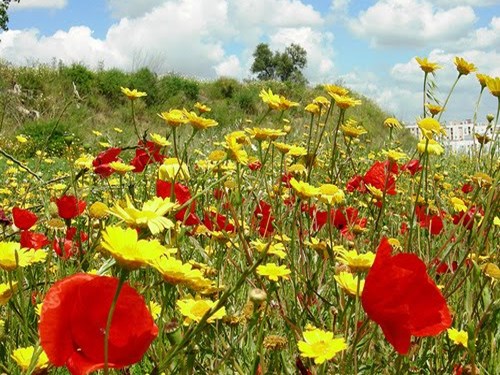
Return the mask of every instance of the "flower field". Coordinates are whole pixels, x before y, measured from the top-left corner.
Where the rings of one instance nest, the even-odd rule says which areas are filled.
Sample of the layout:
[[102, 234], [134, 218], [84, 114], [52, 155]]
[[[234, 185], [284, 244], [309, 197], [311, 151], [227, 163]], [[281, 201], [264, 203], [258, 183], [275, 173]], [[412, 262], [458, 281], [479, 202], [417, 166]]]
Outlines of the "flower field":
[[[223, 129], [211, 114], [210, 103], [197, 103], [190, 109], [166, 109], [151, 120], [161, 124], [161, 132], [149, 131], [135, 111], [148, 94], [133, 88], [120, 88], [129, 106], [127, 127], [131, 135], [124, 146], [110, 139], [89, 153], [65, 137], [65, 157], [54, 162], [40, 149], [30, 160], [21, 160], [9, 149], [1, 148], [0, 223], [0, 373], [13, 374], [279, 374], [499, 374], [500, 370], [499, 234], [500, 220], [498, 108], [492, 108], [487, 134], [476, 134], [476, 143], [470, 155], [455, 155], [444, 147], [445, 129], [440, 119], [460, 79], [474, 79], [475, 65], [456, 57], [457, 79], [443, 105], [431, 102], [424, 91], [421, 116], [417, 121], [421, 134], [409, 150], [401, 147], [402, 124], [393, 117], [375, 126], [386, 128], [388, 135], [379, 149], [369, 149], [370, 132], [350, 113], [365, 103], [343, 87], [325, 84], [323, 94], [308, 102], [296, 102], [268, 89], [261, 90], [258, 113], [231, 129]], [[481, 94], [499, 97], [500, 78], [476, 74]], [[425, 87], [440, 66], [418, 57]], [[30, 138], [18, 133], [13, 149], [29, 145]]]

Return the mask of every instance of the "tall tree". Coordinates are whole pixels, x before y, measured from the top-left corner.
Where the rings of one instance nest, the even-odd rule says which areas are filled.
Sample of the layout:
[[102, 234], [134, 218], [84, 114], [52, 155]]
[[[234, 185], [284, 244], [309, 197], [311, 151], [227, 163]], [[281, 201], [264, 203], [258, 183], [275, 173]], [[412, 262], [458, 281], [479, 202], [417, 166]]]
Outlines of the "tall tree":
[[307, 52], [300, 45], [292, 43], [290, 46], [286, 47], [284, 52], [275, 51], [271, 51], [269, 47], [266, 43], [260, 43], [256, 48], [253, 54], [254, 60], [251, 69], [252, 73], [257, 74], [257, 78], [261, 80], [271, 80], [290, 81], [302, 83], [308, 82], [301, 71], [307, 65]]
[[1, 0], [0, 3], [0, 29], [4, 30], [4, 31], [8, 30], [8, 24], [9, 18], [7, 12], [9, 6], [12, 1], [16, 2], [20, 2], [20, 0]]

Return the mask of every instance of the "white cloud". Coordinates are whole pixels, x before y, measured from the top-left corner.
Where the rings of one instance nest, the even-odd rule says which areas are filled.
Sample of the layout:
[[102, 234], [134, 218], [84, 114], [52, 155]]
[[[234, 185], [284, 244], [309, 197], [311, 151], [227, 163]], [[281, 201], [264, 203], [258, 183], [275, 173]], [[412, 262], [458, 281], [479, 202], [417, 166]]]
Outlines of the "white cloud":
[[234, 55], [231, 55], [225, 59], [217, 65], [216, 64], [215, 69], [217, 76], [238, 77], [242, 77], [244, 74], [238, 57]]
[[463, 37], [472, 29], [476, 16], [473, 9], [468, 6], [460, 6], [445, 10], [437, 8], [430, 2], [426, 0], [380, 0], [374, 5], [359, 14], [357, 18], [349, 21], [348, 25], [353, 33], [369, 40], [373, 46], [382, 46], [411, 47], [428, 45], [430, 43], [436, 45]]
[[274, 34], [270, 36], [270, 47], [274, 50], [283, 50], [292, 43], [300, 44], [307, 52], [307, 65], [304, 71], [305, 74], [312, 83], [320, 83], [320, 81], [328, 81], [333, 79], [334, 73], [333, 69], [334, 67], [334, 52], [332, 46], [334, 37], [332, 33], [326, 32], [321, 32], [308, 27], [302, 27], [298, 28], [281, 28]]
[[11, 3], [9, 9], [13, 11], [18, 9], [39, 8], [52, 8], [61, 9], [66, 7], [68, 0], [22, 0], [20, 3], [14, 2]]
[[477, 7], [487, 6], [498, 5], [498, 0], [434, 0], [434, 4], [445, 7], [450, 7], [466, 5]]
[[152, 10], [156, 7], [161, 5], [167, 1], [164, 0], [107, 0], [108, 6], [113, 16], [119, 18], [125, 17], [129, 18], [133, 18], [140, 17]]

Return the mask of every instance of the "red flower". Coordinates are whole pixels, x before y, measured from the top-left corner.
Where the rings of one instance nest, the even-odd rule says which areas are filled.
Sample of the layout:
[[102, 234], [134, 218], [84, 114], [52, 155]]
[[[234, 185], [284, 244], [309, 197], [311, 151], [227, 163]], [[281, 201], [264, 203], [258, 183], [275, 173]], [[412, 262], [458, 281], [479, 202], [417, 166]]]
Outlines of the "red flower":
[[467, 212], [460, 212], [454, 215], [453, 218], [453, 223], [456, 225], [460, 224], [468, 230], [471, 230], [473, 227], [476, 214], [479, 214], [480, 216], [484, 216], [484, 211], [480, 208], [476, 206], [472, 206]]
[[[369, 184], [375, 187], [380, 190], [385, 191], [390, 195], [396, 195], [395, 185], [395, 179], [393, 175], [398, 173], [398, 167], [396, 163], [392, 163], [376, 161], [366, 173], [363, 179], [365, 185]], [[388, 171], [390, 165], [390, 171]]]
[[435, 258], [430, 265], [436, 267], [436, 275], [440, 275], [448, 273], [452, 273], [456, 271], [458, 267], [458, 262], [456, 261], [452, 261], [451, 264], [444, 262], [437, 258]]
[[5, 211], [2, 209], [0, 209], [0, 225], [5, 226], [11, 225], [12, 224], [10, 219], [6, 216]]
[[22, 230], [28, 230], [36, 223], [38, 219], [37, 215], [30, 211], [25, 209], [22, 209], [18, 207], [14, 207], [12, 210], [13, 219], [16, 227]]
[[463, 183], [462, 189], [461, 187], [462, 192], [466, 194], [472, 192], [474, 189], [473, 185], [466, 183], [464, 185]]
[[[118, 285], [118, 279], [114, 278], [80, 273], [68, 277], [55, 283], [44, 298], [39, 327], [41, 345], [54, 366], [66, 366], [72, 375], [84, 375], [104, 367], [104, 334], [110, 306]], [[108, 364], [110, 368], [122, 368], [140, 361], [159, 331], [154, 323], [143, 298], [125, 282], [120, 293], [113, 316], [108, 343], [109, 351]]]
[[409, 171], [409, 173], [413, 176], [417, 173], [423, 169], [418, 159], [412, 159], [407, 163], [403, 165], [402, 165], [401, 169], [404, 171]]
[[351, 193], [355, 191], [355, 190], [359, 191], [363, 193], [366, 192], [366, 188], [364, 185], [363, 177], [359, 175], [355, 175], [347, 182], [346, 186], [346, 190]]
[[[88, 236], [85, 232], [76, 230], [78, 229], [75, 227], [69, 227], [66, 232], [65, 238], [61, 238], [55, 237], [52, 244], [54, 250], [58, 256], [64, 258], [62, 259], [67, 259], [74, 255], [79, 253], [82, 249], [82, 243], [88, 240]], [[78, 236], [76, 236], [78, 231]]]
[[259, 160], [252, 162], [248, 164], [249, 169], [253, 171], [260, 170], [262, 166], [262, 164]]
[[433, 215], [427, 213], [427, 208], [423, 206], [417, 206], [416, 211], [416, 215], [419, 220], [420, 227], [428, 229], [432, 235], [437, 235], [441, 233], [443, 229], [443, 223], [442, 216], [445, 214], [442, 211], [441, 214], [431, 214]]
[[375, 260], [366, 278], [365, 284], [361, 299], [363, 307], [369, 318], [373, 320], [381, 327], [386, 338], [399, 354], [406, 354], [409, 349], [412, 335], [421, 337], [430, 336], [435, 336], [451, 326], [451, 316], [444, 298], [432, 279], [428, 276], [425, 265], [416, 255], [403, 253], [392, 256], [392, 248], [387, 239], [383, 238], [378, 248]]
[[42, 233], [37, 233], [26, 230], [22, 230], [20, 238], [20, 244], [22, 248], [26, 248], [38, 250], [45, 246], [49, 244], [50, 242], [46, 236]]
[[75, 196], [69, 195], [65, 195], [55, 201], [58, 209], [58, 213], [61, 218], [66, 219], [71, 219], [75, 217], [80, 215], [85, 210], [86, 206], [86, 201], [78, 200]]
[[93, 161], [92, 164], [94, 168], [94, 172], [104, 178], [110, 176], [114, 171], [109, 165], [109, 163], [114, 162], [118, 160], [118, 156], [121, 152], [121, 148], [110, 148], [100, 153]]
[[230, 223], [228, 218], [224, 215], [213, 211], [209, 211], [204, 214], [203, 224], [211, 231], [225, 231], [229, 233], [234, 233], [235, 229], [234, 225]]
[[273, 215], [272, 217], [271, 207], [266, 201], [260, 200], [257, 206], [254, 211], [253, 216], [259, 220], [259, 233], [262, 237], [271, 236], [274, 232], [274, 228], [273, 224], [275, 219]]
[[135, 173], [139, 173], [143, 172], [144, 168], [151, 163], [156, 162], [162, 162], [164, 159], [164, 155], [160, 154], [161, 147], [152, 142], [148, 141], [145, 144], [143, 141], [139, 141], [136, 151], [134, 159], [129, 163], [136, 168], [132, 171]]
[[[193, 201], [190, 205], [177, 212], [175, 216], [176, 220], [182, 222], [186, 225], [198, 225], [200, 222], [200, 220], [195, 213], [195, 202]], [[188, 187], [184, 185], [179, 183], [174, 183], [174, 189], [173, 194], [176, 201], [179, 205], [183, 205], [192, 198]], [[156, 195], [164, 199], [170, 198], [172, 191], [171, 192], [172, 186], [170, 182], [163, 181], [161, 180], [157, 180], [156, 185]], [[189, 208], [189, 212], [186, 217], [186, 215]]]

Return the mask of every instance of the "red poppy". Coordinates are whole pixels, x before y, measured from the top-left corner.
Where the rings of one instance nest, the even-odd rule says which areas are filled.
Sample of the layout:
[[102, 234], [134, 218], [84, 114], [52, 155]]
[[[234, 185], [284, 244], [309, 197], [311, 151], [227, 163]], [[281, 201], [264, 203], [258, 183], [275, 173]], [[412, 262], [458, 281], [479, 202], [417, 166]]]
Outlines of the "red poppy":
[[257, 206], [254, 211], [253, 216], [259, 220], [258, 227], [259, 225], [259, 234], [264, 237], [272, 235], [274, 232], [274, 228], [273, 224], [275, 219], [272, 215], [271, 206], [266, 201], [260, 200]]
[[463, 193], [467, 194], [468, 193], [472, 192], [474, 189], [473, 185], [466, 183], [464, 183], [461, 189]]
[[85, 210], [86, 206], [86, 202], [78, 199], [74, 196], [70, 195], [65, 195], [55, 201], [58, 209], [58, 213], [61, 218], [66, 219], [71, 219], [76, 217], [80, 215]]
[[[68, 277], [55, 283], [50, 289], [44, 299], [39, 324], [40, 342], [52, 365], [59, 367], [65, 365], [72, 375], [84, 375], [104, 367], [104, 334], [110, 306], [118, 285], [118, 279], [114, 278], [80, 273]], [[121, 289], [113, 316], [108, 343], [109, 352], [108, 363], [109, 368], [123, 368], [141, 360], [151, 343], [158, 333], [158, 329], [153, 320], [143, 299], [132, 287], [125, 283]]]
[[[198, 225], [200, 222], [200, 220], [195, 213], [195, 209], [196, 205], [194, 200], [190, 205], [177, 212], [175, 216], [176, 220], [182, 222], [186, 225]], [[192, 197], [188, 187], [184, 185], [179, 183], [174, 183], [174, 189], [173, 194], [176, 201], [179, 205], [182, 205], [189, 201]], [[164, 199], [170, 198], [172, 191], [172, 186], [170, 182], [159, 180], [157, 180], [156, 185], [156, 195]], [[189, 210], [189, 213], [186, 212]]]
[[22, 248], [26, 248], [38, 250], [45, 246], [49, 244], [50, 242], [46, 236], [42, 233], [38, 233], [26, 230], [21, 232], [20, 240], [20, 244]]
[[444, 225], [443, 223], [442, 216], [444, 216], [444, 211], [439, 214], [431, 214], [427, 213], [427, 208], [424, 206], [416, 206], [416, 217], [418, 218], [420, 227], [428, 229], [432, 235], [437, 235], [441, 233], [443, 229]]
[[37, 222], [38, 218], [36, 214], [26, 209], [22, 209], [18, 207], [14, 207], [12, 210], [13, 219], [16, 227], [22, 230], [28, 230]]
[[390, 163], [387, 161], [384, 162], [376, 161], [370, 168], [366, 173], [363, 179], [364, 184], [367, 185], [369, 184], [378, 189], [384, 191], [391, 196], [396, 194], [395, 186], [396, 187], [395, 179], [393, 175], [398, 173], [398, 167], [396, 163]]
[[407, 171], [413, 176], [417, 173], [423, 169], [423, 168], [418, 159], [413, 159], [406, 163], [407, 164], [402, 165], [401, 170], [406, 171]]
[[62, 259], [67, 259], [74, 255], [79, 253], [82, 249], [82, 243], [88, 240], [88, 235], [82, 231], [78, 231], [76, 227], [69, 227], [66, 232], [66, 237], [62, 238], [55, 237], [52, 244], [54, 250], [58, 256], [64, 258]]
[[262, 166], [262, 164], [259, 160], [249, 163], [248, 164], [249, 169], [253, 171], [260, 170]]
[[458, 267], [458, 262], [453, 260], [450, 264], [441, 260], [437, 258], [436, 258], [432, 261], [431, 266], [434, 266], [436, 269], [436, 275], [440, 275], [448, 273], [452, 273], [456, 271]]
[[94, 172], [104, 178], [109, 176], [115, 171], [108, 164], [112, 162], [118, 161], [118, 155], [122, 152], [121, 148], [110, 148], [100, 153], [93, 161], [92, 164], [94, 168]]
[[134, 159], [129, 163], [136, 168], [132, 171], [135, 173], [142, 173], [146, 166], [154, 162], [162, 162], [164, 159], [164, 155], [160, 154], [161, 146], [156, 145], [154, 142], [148, 141], [144, 143], [143, 141], [139, 141], [136, 151]]
[[363, 177], [359, 175], [355, 175], [347, 182], [346, 186], [346, 190], [351, 193], [355, 191], [355, 190], [359, 191], [363, 193], [366, 192], [366, 188], [364, 184]]
[[209, 211], [204, 214], [203, 224], [211, 231], [225, 231], [231, 233], [235, 231], [234, 225], [230, 223], [228, 218], [224, 215], [213, 211]]
[[460, 212], [454, 215], [453, 218], [453, 223], [456, 225], [460, 224], [468, 230], [471, 230], [473, 227], [476, 214], [480, 216], [484, 216], [484, 212], [481, 208], [476, 206], [472, 206], [467, 212]]
[[451, 326], [451, 317], [446, 301], [432, 279], [428, 276], [425, 265], [416, 255], [403, 253], [392, 256], [393, 250], [387, 239], [383, 238], [378, 248], [375, 260], [365, 280], [365, 284], [361, 298], [363, 307], [369, 318], [375, 321], [381, 328], [386, 338], [399, 354], [406, 354], [409, 349], [412, 335], [421, 337], [437, 335]]

